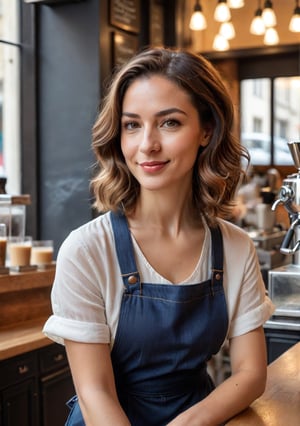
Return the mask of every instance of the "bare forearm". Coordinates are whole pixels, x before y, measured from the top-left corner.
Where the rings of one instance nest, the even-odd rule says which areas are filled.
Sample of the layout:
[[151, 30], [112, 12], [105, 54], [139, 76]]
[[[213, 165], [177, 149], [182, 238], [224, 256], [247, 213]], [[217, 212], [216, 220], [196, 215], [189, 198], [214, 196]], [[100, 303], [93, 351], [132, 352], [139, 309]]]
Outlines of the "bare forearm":
[[[79, 399], [79, 403], [85, 422], [86, 426], [131, 426], [127, 418], [119, 403], [115, 386], [109, 346], [106, 344], [87, 344], [69, 341], [65, 341], [69, 361], [71, 369], [76, 392]], [[84, 364], [81, 360], [85, 360]]]
[[265, 378], [256, 376], [248, 372], [241, 371], [229, 378], [220, 385], [209, 395], [203, 400], [186, 411], [170, 422], [168, 426], [217, 426], [223, 423], [247, 407], [258, 397], [262, 394], [265, 386]]
[[79, 396], [79, 402], [86, 426], [103, 426], [104, 424], [107, 426], [130, 426], [130, 423], [127, 418], [118, 401], [109, 394], [105, 392], [99, 391], [90, 391], [84, 395]]

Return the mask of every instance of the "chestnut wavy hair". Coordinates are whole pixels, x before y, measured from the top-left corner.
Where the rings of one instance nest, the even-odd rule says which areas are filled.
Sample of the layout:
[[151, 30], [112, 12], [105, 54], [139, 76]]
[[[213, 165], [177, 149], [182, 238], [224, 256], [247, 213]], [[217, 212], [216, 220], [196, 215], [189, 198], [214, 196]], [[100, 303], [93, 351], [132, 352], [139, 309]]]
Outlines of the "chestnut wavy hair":
[[212, 223], [216, 216], [225, 218], [229, 217], [237, 187], [244, 172], [241, 163], [242, 157], [249, 161], [248, 153], [234, 137], [231, 131], [234, 117], [234, 111], [231, 98], [218, 73], [211, 63], [203, 57], [187, 51], [164, 48], [152, 48], [141, 52], [131, 59], [121, 68], [116, 72], [111, 81], [101, 106], [99, 115], [94, 125], [92, 146], [99, 166], [97, 172], [91, 181], [91, 188], [95, 197], [95, 206], [99, 212], [122, 209], [127, 214], [134, 210], [140, 191], [140, 184], [130, 172], [125, 162], [121, 149], [120, 139], [122, 106], [125, 93], [131, 84], [138, 79], [155, 75], [161, 76], [171, 81], [188, 94], [193, 105], [198, 110], [200, 122], [202, 126], [208, 125], [212, 130], [209, 143], [204, 150], [200, 148], [194, 165], [192, 185], [192, 202], [195, 212], [206, 216], [207, 220]]

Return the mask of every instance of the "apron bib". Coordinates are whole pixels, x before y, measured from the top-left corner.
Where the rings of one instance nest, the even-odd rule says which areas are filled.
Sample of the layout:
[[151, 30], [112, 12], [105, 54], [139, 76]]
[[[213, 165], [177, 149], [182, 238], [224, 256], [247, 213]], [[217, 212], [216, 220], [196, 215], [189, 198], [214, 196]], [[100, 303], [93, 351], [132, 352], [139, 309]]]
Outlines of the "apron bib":
[[[124, 285], [124, 290], [116, 336], [111, 356], [119, 401], [132, 426], [164, 426], [180, 413], [206, 397], [215, 387], [207, 371], [206, 364], [213, 354], [217, 353], [225, 339], [228, 325], [227, 307], [223, 287], [223, 250], [222, 235], [219, 227], [211, 228], [212, 246], [212, 268], [210, 280], [195, 284], [157, 284], [141, 282], [136, 266], [132, 241], [125, 215], [111, 213], [111, 218], [117, 254]], [[69, 403], [73, 407], [67, 422], [67, 426], [84, 426], [76, 396]]]

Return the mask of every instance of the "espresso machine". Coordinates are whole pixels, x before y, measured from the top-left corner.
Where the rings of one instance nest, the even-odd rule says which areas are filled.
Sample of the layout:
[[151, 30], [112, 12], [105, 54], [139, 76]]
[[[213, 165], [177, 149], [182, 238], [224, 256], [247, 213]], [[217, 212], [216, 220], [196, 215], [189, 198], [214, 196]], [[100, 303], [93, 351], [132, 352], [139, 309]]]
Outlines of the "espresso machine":
[[290, 256], [292, 262], [269, 271], [268, 282], [268, 289], [270, 297], [275, 306], [275, 310], [271, 319], [267, 323], [268, 328], [278, 328], [282, 330], [294, 330], [300, 341], [300, 141], [287, 142], [295, 165], [298, 172], [287, 176], [283, 181], [277, 198], [271, 207], [274, 212], [278, 205], [283, 205], [289, 216], [290, 226], [280, 246], [280, 252], [286, 256]]

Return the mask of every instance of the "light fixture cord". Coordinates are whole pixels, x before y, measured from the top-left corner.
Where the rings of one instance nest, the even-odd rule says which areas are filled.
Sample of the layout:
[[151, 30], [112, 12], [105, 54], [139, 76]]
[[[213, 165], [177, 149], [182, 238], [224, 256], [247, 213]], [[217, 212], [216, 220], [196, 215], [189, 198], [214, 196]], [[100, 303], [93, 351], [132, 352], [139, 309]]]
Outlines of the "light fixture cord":
[[200, 0], [196, 0], [196, 2], [194, 8], [195, 13], [197, 11], [201, 11], [201, 9]]

